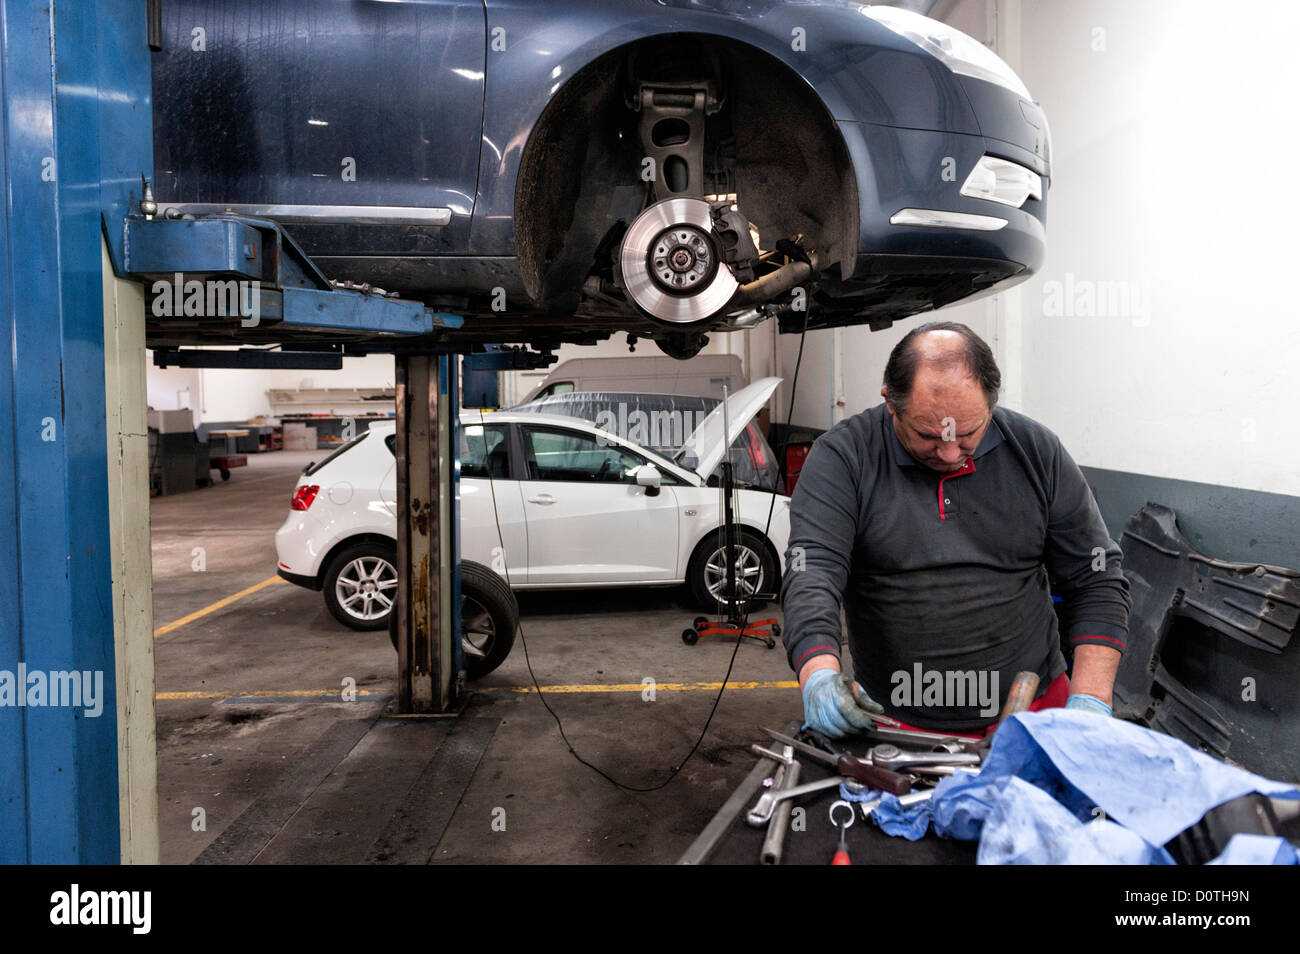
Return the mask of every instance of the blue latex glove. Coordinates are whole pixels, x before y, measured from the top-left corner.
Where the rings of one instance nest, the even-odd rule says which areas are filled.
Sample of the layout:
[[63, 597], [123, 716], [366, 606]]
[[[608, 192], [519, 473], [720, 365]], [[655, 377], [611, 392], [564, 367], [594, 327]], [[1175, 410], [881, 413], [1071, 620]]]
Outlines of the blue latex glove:
[[857, 683], [842, 673], [828, 668], [816, 670], [808, 679], [803, 690], [805, 726], [832, 738], [838, 738], [870, 727], [874, 724], [867, 713], [883, 713], [883, 707], [871, 699]]
[[1082, 693], [1077, 693], [1069, 696], [1065, 708], [1092, 712], [1108, 718], [1113, 716], [1112, 707], [1093, 696]]

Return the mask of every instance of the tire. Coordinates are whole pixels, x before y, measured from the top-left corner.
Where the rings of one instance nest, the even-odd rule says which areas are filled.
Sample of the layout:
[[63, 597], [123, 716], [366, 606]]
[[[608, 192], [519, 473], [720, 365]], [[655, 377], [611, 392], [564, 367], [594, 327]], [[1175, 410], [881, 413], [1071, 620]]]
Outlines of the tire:
[[[712, 612], [725, 611], [725, 606], [714, 593], [726, 593], [726, 566], [723, 555], [725, 547], [722, 532], [709, 533], [696, 549], [688, 567], [687, 582], [692, 598], [700, 609]], [[774, 591], [778, 573], [768, 547], [759, 533], [747, 528], [737, 528], [737, 558], [747, 572], [743, 575], [737, 572], [738, 595], [745, 597], [755, 592]], [[764, 605], [766, 600], [750, 600], [749, 606], [755, 608]]]
[[[323, 596], [330, 613], [344, 625], [359, 631], [381, 630], [387, 626], [396, 597], [397, 580], [395, 544], [365, 541], [344, 548], [330, 561], [322, 581]], [[371, 588], [365, 589], [365, 584], [371, 584]]]
[[[500, 666], [512, 651], [519, 620], [519, 613], [516, 598], [504, 579], [487, 567], [470, 561], [460, 563], [461, 590], [462, 655], [467, 680], [472, 681], [484, 677]], [[390, 614], [388, 629], [393, 649], [397, 650], [397, 621], [395, 615]]]

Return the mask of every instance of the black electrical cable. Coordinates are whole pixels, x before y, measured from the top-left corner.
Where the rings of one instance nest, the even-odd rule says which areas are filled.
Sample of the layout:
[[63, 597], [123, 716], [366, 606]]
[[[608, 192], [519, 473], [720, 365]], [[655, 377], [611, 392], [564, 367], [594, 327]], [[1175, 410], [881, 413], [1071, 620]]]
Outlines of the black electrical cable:
[[[592, 770], [618, 788], [629, 792], [644, 793], [657, 791], [667, 786], [694, 756], [705, 738], [729, 681], [743, 637], [737, 636], [725, 675], [701, 732], [690, 750], [677, 766], [669, 768], [667, 778], [653, 786], [635, 786], [620, 781], [579, 754], [565, 733], [561, 719], [546, 699], [533, 669], [521, 622], [517, 630], [523, 647], [526, 665], [538, 698], [555, 722], [562, 739], [575, 760]], [[788, 433], [791, 426], [798, 380], [808, 323], [808, 313], [805, 309], [794, 375], [791, 382], [790, 399], [782, 450], [789, 444]], [[490, 465], [486, 469], [499, 543], [504, 558], [505, 547], [495, 492], [495, 482]], [[770, 498], [768, 514], [763, 536], [767, 539], [774, 510], [777, 489], [773, 489]], [[778, 487], [782, 487], [786, 471], [784, 452], [778, 462]], [[747, 628], [750, 602], [746, 601], [746, 609], [742, 619], [742, 631]], [[510, 582], [508, 563], [503, 560], [507, 586]], [[730, 445], [724, 453], [730, 456]], [[486, 464], [486, 434], [484, 438]]]

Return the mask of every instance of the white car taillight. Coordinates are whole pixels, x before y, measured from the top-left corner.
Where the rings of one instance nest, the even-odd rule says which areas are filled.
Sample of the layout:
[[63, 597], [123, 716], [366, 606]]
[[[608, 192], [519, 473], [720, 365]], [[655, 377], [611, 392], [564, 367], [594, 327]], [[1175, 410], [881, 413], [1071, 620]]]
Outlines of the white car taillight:
[[297, 487], [291, 502], [291, 509], [297, 511], [304, 511], [308, 510], [321, 488], [317, 485], [305, 485]]
[[1031, 196], [1036, 199], [1042, 199], [1042, 179], [1037, 173], [1016, 163], [985, 154], [976, 164], [960, 191], [965, 196], [990, 200], [1019, 208]]

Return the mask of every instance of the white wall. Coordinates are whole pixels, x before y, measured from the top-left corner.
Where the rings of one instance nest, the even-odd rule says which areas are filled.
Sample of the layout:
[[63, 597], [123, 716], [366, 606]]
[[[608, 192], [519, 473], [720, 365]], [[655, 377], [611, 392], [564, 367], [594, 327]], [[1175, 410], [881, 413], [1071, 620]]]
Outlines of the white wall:
[[[1196, 0], [1028, 0], [1023, 3], [961, 0], [947, 19], [983, 41], [1014, 24], [1019, 6], [1021, 29], [1000, 44], [1013, 61], [1018, 40], [1021, 76], [1047, 113], [1053, 141], [1053, 179], [1049, 195], [1048, 256], [1041, 273], [1009, 293], [910, 319], [878, 334], [861, 327], [843, 331], [847, 413], [876, 404], [887, 352], [908, 328], [929, 317], [965, 321], [994, 345], [1004, 376], [1003, 404], [1022, 410], [1056, 431], [1079, 464], [1272, 492], [1300, 494], [1300, 444], [1291, 438], [1300, 350], [1297, 309], [1287, 279], [1300, 259], [1300, 186], [1288, 166], [1298, 141], [1289, 100], [1297, 87], [1292, 38], [1300, 31], [1300, 6], [1256, 0], [1227, 5]], [[794, 421], [822, 428], [830, 424], [831, 332], [809, 333]], [[781, 336], [782, 366], [792, 370], [798, 336]]]
[[171, 367], [164, 369], [156, 367], [153, 363], [153, 353], [150, 349], [146, 354], [147, 401], [149, 406], [157, 410], [175, 410], [183, 408], [198, 409], [198, 370]]
[[341, 370], [333, 371], [305, 370], [273, 370], [265, 372], [268, 382], [265, 388], [292, 388], [305, 387], [328, 388], [393, 388], [395, 384], [394, 360], [391, 355], [371, 355], [363, 357], [344, 357]]
[[[1244, 0], [1228, 5], [1197, 0], [1025, 3], [1022, 76], [1047, 113], [1053, 137], [1055, 178], [1050, 195], [1048, 263], [1024, 289], [1026, 411], [1055, 428], [1080, 462], [1118, 470], [1300, 495], [1300, 446], [1293, 438], [1299, 356], [1292, 275], [1300, 258], [1300, 186], [1288, 167], [1298, 143], [1292, 100], [1297, 87], [1294, 40], [1300, 29], [1300, 4]], [[1131, 299], [1127, 308], [1088, 310], [1080, 282], [1113, 283]], [[1054, 314], [1053, 293], [1076, 289], [1075, 316]]]
[[149, 406], [161, 410], [190, 406], [195, 411], [195, 424], [216, 421], [242, 421], [271, 412], [267, 391], [274, 388], [296, 388], [302, 386], [322, 388], [392, 388], [395, 380], [393, 358], [386, 355], [344, 358], [342, 368], [336, 371], [300, 370], [161, 369], [153, 366], [151, 351], [148, 356], [147, 386]]

